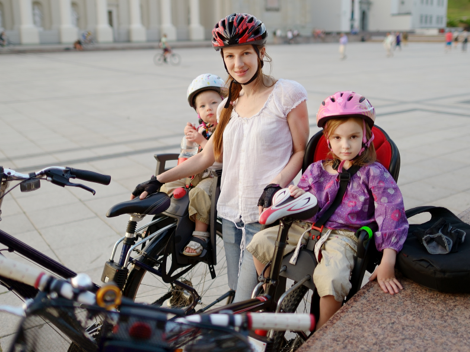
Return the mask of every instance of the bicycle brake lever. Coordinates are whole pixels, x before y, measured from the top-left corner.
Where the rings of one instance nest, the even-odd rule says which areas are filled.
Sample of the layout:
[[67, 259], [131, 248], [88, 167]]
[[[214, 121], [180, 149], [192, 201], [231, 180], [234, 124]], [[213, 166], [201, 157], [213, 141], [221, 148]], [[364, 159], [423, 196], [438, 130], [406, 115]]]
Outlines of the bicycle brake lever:
[[96, 191], [93, 189], [89, 187], [82, 184], [69, 183], [68, 186], [77, 187], [81, 188], [87, 191], [88, 191], [94, 195], [96, 194]]

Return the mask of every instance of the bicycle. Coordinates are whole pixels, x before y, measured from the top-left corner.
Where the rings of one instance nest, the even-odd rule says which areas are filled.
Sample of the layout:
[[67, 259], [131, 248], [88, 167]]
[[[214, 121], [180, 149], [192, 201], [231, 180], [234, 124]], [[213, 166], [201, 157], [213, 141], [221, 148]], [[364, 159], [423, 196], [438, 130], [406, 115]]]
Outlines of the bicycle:
[[165, 50], [161, 52], [156, 54], [155, 55], [153, 59], [155, 65], [161, 65], [164, 63], [168, 63], [168, 62], [175, 66], [180, 64], [181, 60], [181, 59], [180, 55], [175, 53], [172, 51], [165, 53]]
[[80, 274], [70, 281], [53, 278], [35, 267], [0, 256], [0, 274], [4, 277], [38, 287], [40, 291], [35, 299], [28, 301], [24, 308], [0, 307], [0, 310], [23, 317], [9, 351], [35, 351], [66, 350], [70, 352], [107, 351], [174, 351], [182, 347], [186, 351], [205, 351], [209, 348], [213, 351], [254, 351], [254, 346], [248, 342], [247, 331], [257, 329], [303, 329], [313, 330], [315, 326], [314, 318], [310, 315], [298, 315], [248, 314], [234, 316], [230, 314], [198, 315], [183, 317], [181, 311], [159, 308], [135, 303], [121, 296], [120, 289], [113, 285], [101, 287], [95, 295], [88, 290], [92, 287], [90, 278], [84, 274]]
[[[104, 282], [109, 274], [119, 285], [125, 295], [143, 302], [157, 295], [151, 302], [161, 306], [165, 301], [172, 301], [174, 306], [185, 306], [187, 313], [193, 312], [197, 304], [201, 303], [201, 297], [218, 282], [214, 281], [210, 284], [205, 283], [209, 274], [214, 278], [218, 273], [221, 280], [225, 269], [225, 261], [216, 262], [217, 254], [221, 257], [223, 246], [220, 231], [214, 223], [212, 252], [208, 253], [206, 261], [210, 266], [196, 267], [200, 260], [196, 258], [189, 258], [181, 265], [172, 265], [172, 254], [166, 250], [173, 243], [177, 221], [182, 219], [189, 232], [187, 215], [184, 211], [177, 215], [163, 215], [136, 230], [136, 224], [147, 214], [160, 213], [170, 204], [168, 195], [160, 194], [137, 205], [139, 215], [135, 213], [135, 202], [122, 208], [120, 203], [115, 206], [117, 213], [132, 210], [132, 215], [128, 227], [127, 235], [117, 242], [113, 250], [112, 258], [120, 242], [126, 242], [121, 251], [120, 262], [115, 263], [111, 260], [105, 268], [112, 268], [103, 274]], [[21, 191], [33, 191], [39, 189], [41, 180], [46, 180], [63, 187], [67, 186], [80, 187], [93, 193], [92, 189], [83, 185], [71, 183], [68, 179], [75, 178], [109, 185], [110, 177], [92, 172], [63, 167], [50, 167], [31, 174], [22, 174], [10, 169], [0, 168], [0, 215], [3, 198], [11, 181], [21, 181]], [[66, 267], [5, 232], [0, 229], [0, 255], [18, 255], [63, 278], [71, 278], [76, 276], [75, 272]], [[0, 277], [0, 283], [23, 299], [32, 298], [38, 293], [36, 288]], [[202, 309], [207, 309], [231, 295], [227, 295], [215, 303]], [[165, 224], [164, 229], [155, 229], [156, 224]], [[130, 256], [135, 252], [140, 255], [136, 258]], [[149, 245], [139, 250], [139, 245]], [[146, 272], [150, 274], [142, 278]], [[149, 290], [153, 291], [150, 298]], [[182, 276], [182, 281], [176, 280]], [[100, 287], [95, 284], [95, 290]]]

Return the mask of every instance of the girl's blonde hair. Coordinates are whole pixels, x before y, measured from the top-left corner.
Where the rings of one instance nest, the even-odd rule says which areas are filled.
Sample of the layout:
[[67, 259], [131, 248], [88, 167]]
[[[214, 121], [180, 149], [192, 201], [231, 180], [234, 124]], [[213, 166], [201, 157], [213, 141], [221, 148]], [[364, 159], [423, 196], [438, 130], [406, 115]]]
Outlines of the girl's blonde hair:
[[[214, 154], [216, 160], [219, 160], [222, 154], [223, 144], [223, 135], [225, 128], [230, 121], [233, 108], [231, 103], [227, 108], [223, 108], [220, 115], [218, 124], [213, 136]], [[276, 81], [271, 76], [267, 75], [262, 72], [262, 59], [258, 56], [258, 64], [257, 77], [254, 81], [255, 85], [261, 84], [267, 87], [272, 87]], [[226, 84], [231, 91], [226, 94], [232, 98], [232, 102], [237, 100], [239, 98], [242, 88], [242, 84], [230, 84], [235, 79], [229, 74]], [[264, 61], [270, 63], [272, 60], [269, 55], [265, 53], [264, 56], [265, 57]], [[258, 54], [264, 46], [259, 44], [256, 50]], [[272, 85], [267, 85], [265, 84], [270, 81]], [[222, 59], [223, 57], [223, 48], [222, 50]]]
[[[335, 118], [328, 120], [323, 130], [324, 137], [328, 140], [329, 138], [339, 126], [348, 121], [352, 120], [359, 124], [362, 128], [363, 124], [363, 118], [356, 116], [347, 117], [346, 115], [341, 117]], [[374, 143], [371, 143], [369, 147], [364, 150], [361, 155], [351, 160], [353, 166], [354, 165], [361, 166], [373, 163], [377, 160], [375, 148]], [[335, 155], [331, 149], [327, 155], [327, 164], [335, 164], [340, 162], [340, 159]], [[366, 137], [368, 141], [372, 137], [372, 132], [370, 127], [366, 122]]]

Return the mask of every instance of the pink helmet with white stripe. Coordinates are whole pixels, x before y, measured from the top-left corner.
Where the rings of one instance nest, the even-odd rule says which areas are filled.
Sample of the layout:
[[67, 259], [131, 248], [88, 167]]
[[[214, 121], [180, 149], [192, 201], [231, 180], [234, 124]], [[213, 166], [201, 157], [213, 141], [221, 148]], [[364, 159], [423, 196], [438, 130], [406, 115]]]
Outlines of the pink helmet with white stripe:
[[345, 116], [351, 117], [354, 116], [362, 117], [372, 129], [375, 121], [375, 109], [367, 99], [359, 94], [351, 91], [340, 91], [329, 97], [323, 101], [317, 113], [317, 125], [322, 128], [329, 119]]
[[[365, 122], [372, 128], [375, 122], [375, 109], [365, 97], [352, 91], [340, 91], [329, 97], [323, 101], [317, 113], [317, 126], [323, 129], [328, 120], [335, 118], [346, 117], [361, 117], [363, 120], [363, 145], [359, 153], [360, 156], [364, 150], [369, 147], [374, 139], [374, 133], [368, 141], [367, 139]], [[328, 146], [330, 148], [329, 140], [327, 140]]]

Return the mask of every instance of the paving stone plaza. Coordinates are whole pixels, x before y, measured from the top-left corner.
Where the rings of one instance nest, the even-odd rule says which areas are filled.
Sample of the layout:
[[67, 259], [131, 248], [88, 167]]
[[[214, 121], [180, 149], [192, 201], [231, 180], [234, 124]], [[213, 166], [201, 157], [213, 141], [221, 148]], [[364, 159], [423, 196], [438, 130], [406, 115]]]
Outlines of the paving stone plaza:
[[[109, 219], [104, 215], [112, 205], [128, 199], [131, 191], [137, 183], [147, 180], [155, 171], [154, 153], [178, 152], [185, 122], [196, 122], [195, 114], [186, 101], [186, 90], [193, 77], [208, 72], [227, 77], [219, 54], [210, 48], [177, 49], [182, 58], [181, 66], [154, 66], [152, 59], [154, 51], [65, 52], [41, 54], [0, 55], [0, 165], [26, 173], [48, 166], [59, 165], [91, 170], [111, 175], [113, 180], [109, 186], [90, 184], [98, 193], [94, 196], [80, 189], [62, 188], [43, 182], [40, 189], [33, 193], [20, 193], [18, 188], [5, 197], [0, 228], [33, 246], [77, 272], [86, 272], [99, 284], [103, 264], [109, 257], [114, 242], [125, 233], [126, 216]], [[401, 169], [398, 183], [404, 196], [406, 208], [422, 205], [442, 205], [458, 214], [470, 206], [470, 117], [469, 56], [458, 49], [446, 54], [443, 44], [411, 43], [389, 59], [380, 43], [352, 43], [347, 48], [347, 60], [340, 61], [337, 44], [283, 45], [267, 47], [272, 60], [272, 76], [299, 81], [307, 90], [311, 137], [317, 131], [315, 115], [321, 100], [339, 90], [353, 90], [366, 96], [376, 108], [378, 125], [384, 129], [396, 143], [401, 153]], [[0, 345], [14, 332], [16, 320], [0, 312]], [[0, 304], [20, 305], [19, 299], [0, 287]]]

